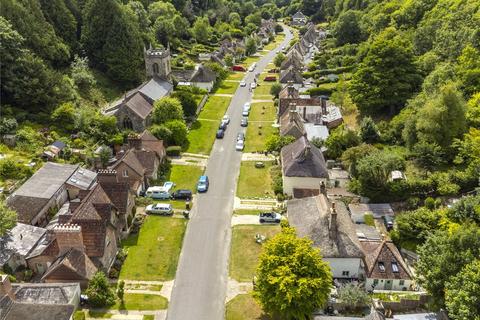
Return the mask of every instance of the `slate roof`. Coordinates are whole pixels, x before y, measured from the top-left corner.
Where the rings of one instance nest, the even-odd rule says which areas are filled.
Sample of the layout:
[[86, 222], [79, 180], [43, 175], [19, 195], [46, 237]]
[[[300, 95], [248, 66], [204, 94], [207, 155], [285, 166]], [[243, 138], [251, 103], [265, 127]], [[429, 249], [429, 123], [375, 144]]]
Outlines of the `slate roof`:
[[135, 154], [138, 160], [145, 170], [145, 175], [151, 178], [157, 168], [155, 166], [155, 162], [157, 158], [157, 154], [154, 151], [142, 149], [143, 150], [135, 150], [133, 151]]
[[[361, 247], [365, 254], [366, 275], [368, 278], [381, 279], [399, 279], [410, 280], [412, 276], [400, 253], [392, 241], [361, 241]], [[393, 264], [397, 264], [398, 272], [394, 272]], [[384, 271], [383, 272], [379, 264], [383, 264]]]
[[318, 196], [306, 198], [289, 200], [287, 203], [287, 215], [290, 225], [296, 228], [297, 233], [299, 237], [309, 237], [313, 242], [313, 246], [319, 248], [324, 258], [363, 258], [364, 254], [361, 248], [352, 222], [349, 217], [348, 212], [343, 202], [336, 202], [336, 210], [337, 214], [336, 221], [336, 231], [332, 233], [329, 228], [330, 222], [331, 205], [325, 195], [321, 194]]
[[[78, 249], [72, 248], [64, 254], [56, 259], [48, 269], [43, 276], [41, 280], [47, 279], [58, 272], [60, 274], [64, 274], [66, 270], [77, 277], [77, 279], [81, 279], [86, 280], [91, 279], [97, 270], [95, 266], [88, 256], [83, 252], [79, 251]], [[71, 277], [68, 278], [72, 279]]]
[[115, 164], [109, 167], [110, 170], [116, 170], [116, 169], [121, 163], [125, 163], [128, 166], [139, 175], [143, 176], [145, 171], [141, 164], [135, 155], [135, 154], [132, 149], [128, 149], [124, 154]]
[[303, 122], [299, 114], [295, 111], [291, 111], [285, 113], [280, 119], [280, 132], [281, 136], [290, 135], [297, 139], [305, 135], [305, 130]]
[[301, 74], [294, 66], [289, 66], [286, 70], [282, 70], [280, 74], [280, 77], [279, 82], [282, 83], [286, 83], [290, 81], [294, 83], [300, 84], [303, 83], [303, 78]]
[[301, 11], [297, 11], [292, 17], [292, 19], [306, 19], [306, 17]]
[[21, 223], [17, 223], [17, 225], [6, 233], [3, 237], [0, 238], [0, 266], [2, 266], [15, 254], [25, 257], [34, 249], [36, 245], [42, 237], [46, 232], [46, 229], [33, 226], [26, 224]]
[[72, 219], [76, 221], [83, 220], [99, 220], [97, 221], [105, 220], [109, 221], [110, 219], [111, 209], [113, 206], [108, 196], [103, 189], [98, 183], [93, 189], [89, 191], [85, 197], [81, 199], [80, 205], [74, 210], [72, 215]]
[[0, 308], [0, 319], [5, 320], [53, 320], [51, 319], [60, 320], [70, 320], [75, 310], [75, 306], [71, 304], [48, 304], [26, 303], [22, 303], [11, 301], [9, 297], [5, 296], [0, 303], [8, 306], [4, 311]]
[[96, 180], [96, 176], [97, 176], [96, 172], [83, 168], [79, 167], [73, 174], [66, 182], [67, 185], [73, 186], [78, 188], [82, 190], [87, 190], [92, 187]]
[[153, 101], [157, 100], [168, 95], [173, 89], [173, 84], [169, 82], [156, 77], [154, 77], [142, 85], [138, 91], [140, 92]]
[[78, 283], [12, 283], [12, 289], [14, 292], [16, 302], [44, 304], [67, 304], [74, 300], [76, 294], [80, 292], [80, 287]]
[[149, 116], [153, 109], [153, 103], [148, 100], [142, 93], [138, 92], [137, 92], [129, 98], [128, 99], [125, 104], [125, 107], [130, 109], [142, 119], [146, 119]]
[[282, 148], [281, 153], [282, 170], [284, 175], [287, 177], [303, 177], [324, 178], [328, 178], [328, 171], [326, 165], [325, 160], [321, 151], [307, 140], [306, 137], [303, 136], [294, 142]]
[[110, 200], [113, 204], [118, 210], [120, 214], [125, 214], [128, 206], [128, 202], [130, 190], [128, 183], [124, 182], [118, 182], [110, 181], [112, 182], [103, 181], [99, 183], [106, 194], [107, 194]]
[[142, 144], [142, 148], [149, 150], [155, 151], [161, 160], [165, 155], [165, 148], [162, 140], [157, 139], [153, 134], [147, 130], [146, 130], [140, 135], [140, 139]]
[[319, 98], [307, 98], [309, 99], [301, 98], [283, 98], [285, 99], [280, 99], [279, 104], [279, 116], [283, 115], [286, 111], [290, 109], [290, 105], [293, 103], [297, 106], [297, 111], [302, 112], [303, 112], [303, 110], [299, 110], [299, 107], [303, 107], [306, 106], [307, 108], [313, 106], [317, 106], [319, 110], [321, 106], [321, 102]]
[[209, 68], [202, 65], [200, 65], [193, 75], [190, 81], [193, 82], [198, 82], [203, 83], [214, 82], [216, 79], [216, 75], [214, 71]]
[[290, 91], [289, 88], [290, 84], [287, 84], [287, 85], [283, 87], [279, 94], [279, 98], [281, 99], [288, 98], [291, 93], [290, 99], [291, 98], [297, 99], [300, 97], [299, 92], [293, 85], [292, 83]]
[[195, 69], [192, 69], [188, 70], [172, 70], [172, 74], [174, 78], [178, 80], [180, 82], [189, 82], [194, 74], [195, 73]]

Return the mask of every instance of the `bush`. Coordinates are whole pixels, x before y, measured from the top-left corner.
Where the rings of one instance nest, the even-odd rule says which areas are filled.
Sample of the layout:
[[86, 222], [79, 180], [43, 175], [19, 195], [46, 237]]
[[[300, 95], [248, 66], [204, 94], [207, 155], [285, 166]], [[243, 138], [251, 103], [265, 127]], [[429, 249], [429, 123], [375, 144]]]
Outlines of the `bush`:
[[171, 146], [166, 148], [166, 154], [169, 156], [180, 156], [182, 148], [179, 146]]
[[113, 292], [109, 285], [108, 279], [103, 272], [99, 271], [94, 276], [89, 282], [88, 289], [87, 287], [86, 293], [89, 299], [90, 304], [95, 307], [103, 307], [111, 305], [115, 303], [115, 297]]

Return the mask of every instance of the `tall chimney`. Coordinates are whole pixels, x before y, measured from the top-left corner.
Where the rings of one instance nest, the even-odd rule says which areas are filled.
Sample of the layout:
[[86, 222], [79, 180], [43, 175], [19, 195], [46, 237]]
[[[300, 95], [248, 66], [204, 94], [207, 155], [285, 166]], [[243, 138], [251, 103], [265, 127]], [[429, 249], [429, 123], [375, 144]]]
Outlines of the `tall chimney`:
[[0, 275], [0, 299], [8, 295], [12, 301], [13, 300], [15, 299], [15, 294], [14, 296], [12, 288], [8, 275]]
[[307, 145], [305, 147], [304, 152], [304, 156], [306, 159], [310, 157], [311, 155], [311, 147], [308, 143], [307, 141]]
[[327, 114], [327, 106], [326, 102], [327, 98], [326, 96], [322, 96], [320, 97], [321, 101], [321, 106], [322, 114], [325, 115]]
[[307, 120], [306, 115], [306, 106], [304, 106], [303, 109], [303, 119], [306, 121]]
[[118, 182], [117, 175], [117, 171], [115, 170], [111, 170], [103, 169], [97, 171], [97, 180], [100, 185], [105, 184]]
[[72, 248], [74, 248], [84, 252], [85, 250], [81, 228], [79, 225], [73, 224], [60, 224], [55, 226], [54, 230], [56, 237], [57, 242], [59, 249], [60, 256]]
[[337, 214], [336, 209], [335, 202], [332, 202], [331, 207], [330, 219], [329, 228], [329, 232], [330, 238], [336, 240], [337, 236]]

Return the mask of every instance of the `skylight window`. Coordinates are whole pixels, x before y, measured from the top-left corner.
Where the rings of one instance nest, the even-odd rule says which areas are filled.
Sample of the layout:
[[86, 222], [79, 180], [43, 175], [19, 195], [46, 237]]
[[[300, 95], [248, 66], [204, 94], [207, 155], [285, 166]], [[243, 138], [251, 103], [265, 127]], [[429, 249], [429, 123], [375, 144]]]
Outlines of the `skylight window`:
[[392, 262], [392, 268], [393, 272], [397, 273], [399, 272], [399, 268], [397, 262]]
[[385, 272], [385, 266], [383, 262], [378, 262], [378, 265], [381, 272]]

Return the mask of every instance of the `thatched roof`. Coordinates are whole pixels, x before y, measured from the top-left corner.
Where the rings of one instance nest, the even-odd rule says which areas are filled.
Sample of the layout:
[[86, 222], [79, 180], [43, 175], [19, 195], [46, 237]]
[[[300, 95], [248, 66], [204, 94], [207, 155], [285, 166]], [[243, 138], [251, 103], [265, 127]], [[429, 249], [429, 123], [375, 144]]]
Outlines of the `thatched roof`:
[[301, 177], [324, 178], [328, 178], [328, 172], [322, 152], [316, 147], [309, 142], [305, 136], [302, 137], [281, 149], [282, 170], [285, 177]]

